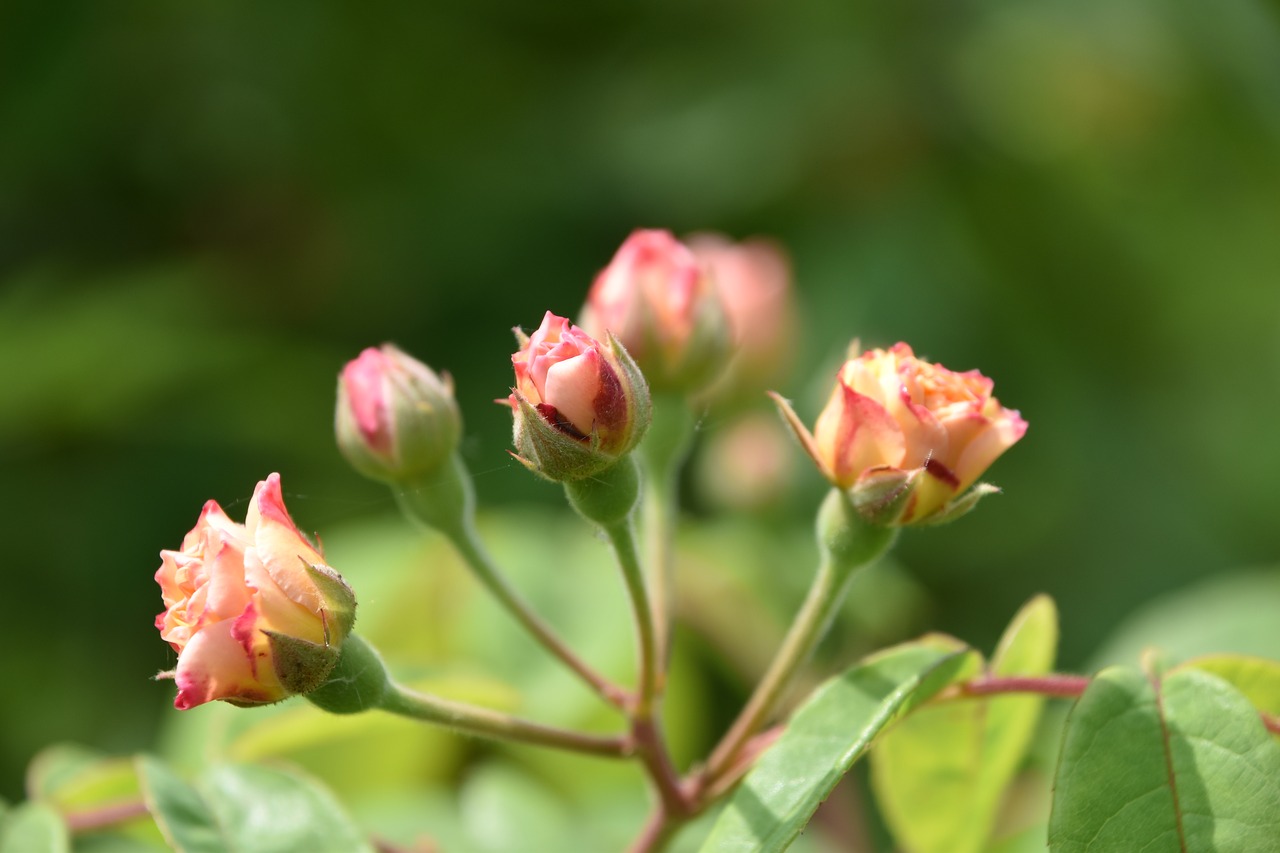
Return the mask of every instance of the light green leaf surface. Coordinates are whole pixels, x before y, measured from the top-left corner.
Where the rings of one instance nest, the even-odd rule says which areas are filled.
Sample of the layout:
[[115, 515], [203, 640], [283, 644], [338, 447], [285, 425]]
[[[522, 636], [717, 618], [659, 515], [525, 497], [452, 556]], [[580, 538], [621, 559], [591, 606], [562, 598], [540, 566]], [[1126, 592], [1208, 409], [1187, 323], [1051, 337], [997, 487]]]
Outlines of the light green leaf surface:
[[1216, 675], [1236, 688], [1259, 710], [1272, 714], [1280, 714], [1280, 661], [1241, 655], [1214, 655], [1191, 659], [1180, 667], [1196, 669]]
[[371, 853], [371, 848], [344, 814], [339, 804], [328, 791], [301, 775], [256, 765], [219, 765], [209, 768], [192, 784], [188, 784], [154, 758], [139, 758], [139, 771], [149, 807], [171, 845], [181, 853], [212, 853], [229, 850], [238, 853], [285, 853], [302, 850], [322, 850], [337, 853]]
[[[872, 782], [876, 797], [894, 837], [902, 848], [918, 853], [975, 853], [986, 847], [1005, 790], [1020, 765], [1032, 737], [1044, 700], [1038, 696], [1013, 695], [981, 699], [951, 701], [919, 709], [887, 732], [871, 753]], [[1020, 610], [1002, 637], [988, 671], [1001, 675], [1037, 675], [1052, 671], [1058, 636], [1056, 607], [1047, 596], [1038, 596]]]
[[46, 799], [64, 812], [80, 810], [113, 802], [137, 798], [139, 790], [134, 763], [127, 757], [114, 757], [80, 745], [63, 743], [51, 745], [40, 751], [29, 764], [26, 777], [27, 793], [33, 799]]
[[61, 817], [51, 805], [39, 802], [29, 802], [17, 806], [6, 812], [0, 818], [0, 853], [68, 853], [70, 846], [69, 834]]
[[823, 685], [795, 714], [779, 741], [765, 753], [734, 794], [702, 848], [703, 853], [784, 850], [805, 827], [817, 807], [866, 750], [872, 741], [912, 700], [922, 701], [950, 682], [960, 668], [972, 665], [972, 657], [938, 641], [900, 645], [866, 660]]
[[1172, 673], [1157, 684], [1137, 670], [1116, 667], [1098, 674], [1068, 719], [1055, 786], [1056, 793], [1049, 828], [1050, 849], [1056, 853], [1101, 853], [1276, 850], [1280, 834], [1280, 746], [1268, 735], [1252, 705], [1241, 693], [1218, 677], [1190, 668]]
[[562, 850], [573, 849], [568, 841], [573, 823], [562, 801], [558, 800], [543, 783], [510, 765], [489, 762], [469, 774], [459, 794], [460, 816], [475, 849], [481, 853], [521, 853], [532, 850]]

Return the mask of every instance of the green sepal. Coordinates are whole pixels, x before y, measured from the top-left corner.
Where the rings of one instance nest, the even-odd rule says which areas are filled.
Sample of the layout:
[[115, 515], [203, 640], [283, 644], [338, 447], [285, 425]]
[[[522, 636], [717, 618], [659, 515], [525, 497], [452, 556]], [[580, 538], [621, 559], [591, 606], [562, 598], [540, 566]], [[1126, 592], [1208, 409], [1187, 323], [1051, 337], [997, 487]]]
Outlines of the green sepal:
[[316, 586], [325, 602], [324, 609], [326, 644], [333, 646], [340, 645], [353, 628], [355, 619], [356, 600], [354, 592], [339, 573], [327, 566], [310, 564], [303, 561], [307, 574]]
[[389, 689], [389, 677], [378, 652], [359, 635], [353, 635], [348, 638], [324, 682], [306, 694], [306, 698], [319, 708], [334, 714], [350, 714], [379, 708]]
[[907, 471], [895, 468], [882, 468], [863, 475], [849, 491], [852, 502], [862, 517], [872, 524], [884, 526], [896, 524], [909, 507], [914, 495], [915, 487], [924, 469]]
[[267, 637], [272, 650], [272, 661], [276, 675], [283, 687], [291, 694], [306, 694], [323, 684], [333, 669], [340, 655], [338, 645], [320, 644], [265, 629], [261, 632]]
[[516, 458], [530, 470], [546, 479], [556, 482], [563, 482], [592, 476], [613, 464], [616, 457], [598, 450], [599, 438], [594, 434], [585, 442], [568, 435], [546, 421], [533, 405], [518, 390], [515, 394], [517, 406], [514, 425], [514, 442], [519, 452]]
[[935, 513], [926, 518], [920, 520], [916, 523], [922, 525], [938, 525], [951, 522], [970, 512], [978, 503], [981, 499], [989, 495], [1001, 493], [1000, 489], [992, 484], [979, 482], [962, 495], [946, 504]]
[[652, 404], [650, 388], [646, 379], [640, 368], [621, 342], [612, 332], [606, 331], [606, 343], [615, 362], [613, 366], [621, 373], [620, 378], [628, 400], [630, 431], [623, 447], [619, 449], [618, 455], [628, 452], [639, 445], [650, 425], [652, 418]]

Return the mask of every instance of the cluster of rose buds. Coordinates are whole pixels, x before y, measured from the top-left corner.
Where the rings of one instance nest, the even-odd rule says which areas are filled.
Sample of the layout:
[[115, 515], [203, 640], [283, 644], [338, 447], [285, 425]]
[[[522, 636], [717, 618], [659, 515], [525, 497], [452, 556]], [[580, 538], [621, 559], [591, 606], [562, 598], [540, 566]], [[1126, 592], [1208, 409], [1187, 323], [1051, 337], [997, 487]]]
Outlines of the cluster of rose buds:
[[[548, 311], [532, 335], [516, 330], [519, 349], [511, 356], [515, 385], [502, 401], [511, 407], [516, 458], [546, 479], [575, 483], [609, 470], [641, 444], [652, 414], [651, 392], [690, 397], [721, 393], [731, 383], [750, 388], [775, 371], [792, 349], [788, 262], [778, 249], [764, 240], [736, 245], [716, 236], [695, 236], [687, 246], [665, 231], [641, 230], [631, 234], [590, 288], [579, 326]], [[212, 500], [179, 551], [164, 551], [158, 574], [166, 609], [156, 624], [179, 655], [175, 669], [179, 709], [220, 698], [238, 704], [266, 703], [316, 688], [328, 674], [354, 619], [355, 596], [292, 522], [283, 506], [277, 474], [258, 485], [245, 524], [234, 524]], [[829, 401], [810, 431], [781, 397], [773, 397], [817, 468], [871, 524], [889, 527], [950, 520], [967, 510], [993, 488], [976, 483], [988, 466], [1024, 434], [1027, 423], [992, 397], [992, 382], [975, 371], [955, 372], [917, 358], [906, 343], [852, 355], [840, 369]], [[368, 477], [403, 486], [421, 483], [455, 459], [462, 428], [451, 381], [390, 345], [368, 349], [344, 368], [339, 379], [336, 430], [339, 447], [354, 467]]]

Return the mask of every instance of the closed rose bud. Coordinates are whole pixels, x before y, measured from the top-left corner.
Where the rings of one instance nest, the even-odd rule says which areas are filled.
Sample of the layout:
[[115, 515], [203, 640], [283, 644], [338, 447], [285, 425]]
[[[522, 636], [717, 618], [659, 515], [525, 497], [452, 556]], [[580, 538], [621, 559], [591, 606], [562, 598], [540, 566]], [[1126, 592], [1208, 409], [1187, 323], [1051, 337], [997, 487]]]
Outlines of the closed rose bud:
[[526, 466], [552, 480], [563, 481], [587, 477], [609, 467], [638, 444], [650, 420], [649, 392], [642, 375], [623, 347], [611, 336], [602, 344], [562, 317], [547, 312], [538, 330], [528, 337], [516, 330], [521, 349], [512, 356], [516, 385], [508, 400], [514, 411], [514, 442]]
[[908, 344], [899, 343], [887, 350], [876, 349], [849, 359], [840, 370], [832, 395], [810, 434], [782, 398], [774, 397], [810, 456], [833, 485], [848, 491], [864, 516], [877, 523], [894, 525], [951, 520], [971, 508], [977, 499], [995, 488], [983, 485], [970, 489], [995, 459], [1022, 437], [1027, 425], [1017, 411], [1004, 408], [992, 394], [993, 382], [976, 371], [956, 372], [916, 358]]
[[161, 551], [162, 564], [156, 575], [166, 609], [156, 617], [156, 627], [179, 655], [175, 669], [160, 676], [174, 679], [179, 689], [174, 706], [184, 710], [219, 698], [243, 707], [275, 702], [294, 694], [309, 692], [324, 683], [354, 622], [355, 599], [351, 589], [298, 530], [284, 507], [278, 474], [272, 474], [255, 489], [244, 525], [231, 521], [215, 501], [207, 502], [194, 529], [186, 535], [181, 551]]
[[737, 244], [720, 234], [702, 233], [689, 236], [685, 242], [710, 273], [725, 309], [735, 348], [732, 362], [726, 374], [712, 389], [719, 396], [735, 393], [757, 393], [786, 374], [792, 362], [795, 325], [790, 263], [784, 251], [773, 241], [757, 237]]
[[453, 395], [452, 383], [448, 376], [441, 377], [424, 364], [388, 344], [378, 348], [368, 348], [345, 366], [339, 378], [335, 425], [338, 446], [353, 467], [370, 478], [393, 483], [414, 481], [438, 471], [454, 452], [461, 436], [461, 417]]
[[603, 340], [607, 331], [613, 334], [631, 354], [654, 390], [692, 392], [703, 389], [725, 369], [732, 346], [725, 310], [706, 268], [690, 249], [664, 230], [637, 230], [622, 244], [609, 265], [595, 278], [582, 313], [582, 326], [590, 336]]

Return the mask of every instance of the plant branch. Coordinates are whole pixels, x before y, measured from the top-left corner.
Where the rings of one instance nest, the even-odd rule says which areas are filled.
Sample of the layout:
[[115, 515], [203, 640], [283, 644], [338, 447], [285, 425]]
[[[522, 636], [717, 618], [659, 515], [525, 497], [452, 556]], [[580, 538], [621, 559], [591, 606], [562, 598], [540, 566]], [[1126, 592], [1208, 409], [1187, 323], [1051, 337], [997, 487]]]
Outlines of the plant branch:
[[63, 816], [68, 830], [73, 834], [98, 830], [145, 817], [149, 814], [146, 803], [140, 799], [113, 803], [88, 810], [68, 813]]
[[539, 617], [500, 572], [480, 541], [472, 525], [467, 523], [456, 532], [444, 531], [475, 576], [489, 592], [545, 649], [561, 661], [607, 702], [619, 708], [625, 708], [630, 701], [630, 692], [613, 683], [591, 667], [559, 637], [549, 625]]
[[[949, 687], [937, 696], [935, 701], [941, 701], [1013, 693], [1033, 693], [1056, 698], [1077, 698], [1082, 695], [1093, 679], [1087, 676], [1060, 674], [1033, 676], [1000, 676], [986, 675]], [[1259, 717], [1269, 732], [1280, 736], [1280, 716], [1259, 709]]]
[[813, 651], [842, 600], [845, 585], [852, 572], [841, 572], [834, 561], [824, 557], [803, 605], [777, 653], [741, 712], [710, 756], [702, 777], [707, 787], [715, 787], [722, 776], [732, 771], [747, 743], [761, 729], [778, 707], [799, 668]]
[[636, 720], [633, 730], [633, 741], [636, 755], [647, 771], [661, 804], [660, 810], [668, 821], [672, 819], [685, 819], [692, 814], [691, 803], [684, 790], [682, 782], [672, 762], [657, 720]]
[[545, 725], [502, 713], [417, 692], [391, 681], [378, 705], [384, 710], [403, 716], [437, 724], [468, 734], [489, 738], [527, 743], [605, 757], [624, 758], [635, 754], [631, 738], [593, 735]]
[[638, 688], [632, 713], [637, 724], [650, 719], [659, 686], [659, 664], [654, 616], [636, 545], [633, 527], [629, 518], [604, 528], [619, 564], [630, 599], [638, 642]]
[[640, 452], [645, 472], [642, 523], [646, 554], [651, 571], [648, 581], [655, 622], [658, 658], [665, 663], [669, 659], [674, 613], [674, 539], [678, 516], [678, 492], [679, 474], [692, 444], [695, 422], [687, 400], [683, 396], [663, 395], [653, 399], [653, 420]]
[[462, 557], [474, 575], [486, 589], [546, 650], [561, 661], [607, 702], [619, 708], [625, 708], [631, 700], [628, 692], [607, 679], [582, 660], [531, 607], [508, 581], [484, 546], [475, 528], [475, 496], [469, 473], [458, 454], [454, 454], [450, 462], [432, 477], [395, 493], [401, 508], [410, 518], [443, 534]]
[[1007, 693], [1027, 692], [1056, 697], [1067, 698], [1079, 697], [1092, 680], [1086, 676], [1058, 674], [1033, 676], [1005, 676], [985, 675], [954, 686], [960, 696], [980, 696]]

